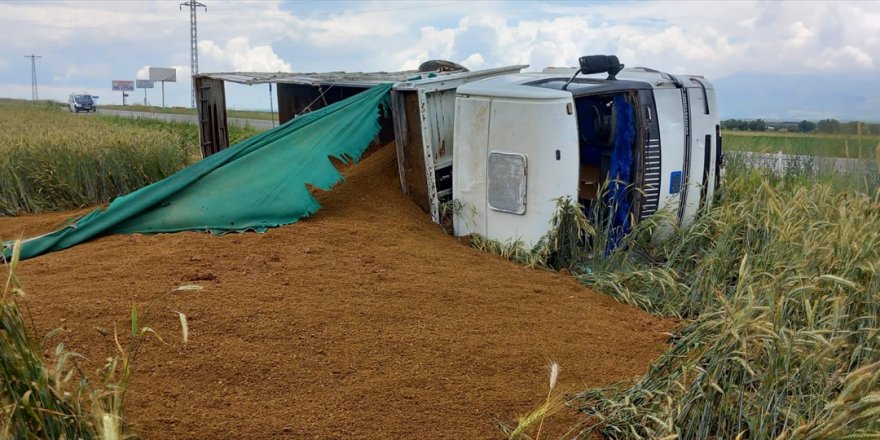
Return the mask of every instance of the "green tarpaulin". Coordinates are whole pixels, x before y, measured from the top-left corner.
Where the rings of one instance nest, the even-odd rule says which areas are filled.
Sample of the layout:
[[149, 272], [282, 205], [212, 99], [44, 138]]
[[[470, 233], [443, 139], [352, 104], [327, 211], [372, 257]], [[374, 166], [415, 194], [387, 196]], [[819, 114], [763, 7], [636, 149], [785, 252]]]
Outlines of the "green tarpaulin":
[[[327, 190], [342, 178], [328, 157], [333, 157], [344, 162], [357, 162], [380, 129], [379, 119], [382, 112], [387, 111], [392, 84], [383, 84], [314, 112], [296, 118], [274, 129], [267, 131], [217, 153], [158, 182], [116, 199], [104, 210], [95, 210], [71, 225], [52, 233], [24, 241], [21, 253], [22, 259], [68, 248], [99, 236], [121, 233], [156, 233], [195, 230], [217, 233], [248, 230], [264, 231], [268, 228], [292, 223], [317, 211], [320, 207], [305, 185]], [[8, 257], [11, 251], [6, 242], [4, 252]]]

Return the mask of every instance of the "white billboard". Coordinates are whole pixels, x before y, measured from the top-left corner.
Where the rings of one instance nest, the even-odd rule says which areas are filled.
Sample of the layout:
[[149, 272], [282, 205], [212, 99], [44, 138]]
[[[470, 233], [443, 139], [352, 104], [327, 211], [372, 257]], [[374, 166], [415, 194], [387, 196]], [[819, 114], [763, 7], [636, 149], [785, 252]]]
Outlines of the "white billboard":
[[135, 87], [133, 86], [135, 85], [134, 81], [126, 80], [111, 80], [112, 91], [134, 91]]
[[136, 88], [154, 88], [154, 81], [149, 80], [137, 79], [136, 82]]
[[176, 69], [170, 68], [149, 67], [149, 81], [170, 82], [176, 82]]

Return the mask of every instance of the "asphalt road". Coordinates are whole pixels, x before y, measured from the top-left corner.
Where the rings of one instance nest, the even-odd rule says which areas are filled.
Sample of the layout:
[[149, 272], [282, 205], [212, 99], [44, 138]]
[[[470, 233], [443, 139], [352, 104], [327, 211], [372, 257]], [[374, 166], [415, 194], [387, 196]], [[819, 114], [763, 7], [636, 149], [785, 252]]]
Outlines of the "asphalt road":
[[[98, 108], [98, 113], [108, 115], [113, 115], [125, 117], [155, 119], [176, 122], [181, 122], [197, 124], [197, 116], [193, 115], [144, 112]], [[230, 125], [237, 125], [241, 126], [248, 125], [260, 131], [267, 130], [272, 128], [272, 121], [255, 119], [233, 118], [226, 119]]]
[[831, 171], [839, 173], [852, 173], [865, 175], [876, 174], [877, 170], [876, 165], [873, 160], [850, 159], [846, 158], [813, 156], [786, 154], [780, 152], [776, 153], [748, 152], [738, 151], [727, 151], [726, 154], [732, 157], [737, 156], [743, 159], [747, 165], [753, 168], [764, 168], [771, 169], [780, 174], [790, 167], [818, 171]]

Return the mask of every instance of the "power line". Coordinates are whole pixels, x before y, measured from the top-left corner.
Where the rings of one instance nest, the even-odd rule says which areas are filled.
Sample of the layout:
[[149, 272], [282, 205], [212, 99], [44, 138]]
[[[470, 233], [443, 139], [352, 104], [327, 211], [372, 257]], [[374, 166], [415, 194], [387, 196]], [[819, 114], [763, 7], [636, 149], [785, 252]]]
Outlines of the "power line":
[[[197, 9], [200, 7], [206, 11], [207, 9], [205, 5], [194, 0], [191, 0], [185, 3], [181, 3], [179, 7], [182, 11], [182, 6], [187, 6], [190, 11], [190, 26], [191, 36], [190, 40], [191, 52], [191, 76], [198, 74], [198, 54], [197, 21]], [[192, 84], [191, 80], [191, 107], [195, 109], [195, 91]]]
[[32, 101], [36, 102], [38, 99], [38, 88], [37, 81], [36, 64], [36, 60], [43, 57], [32, 54], [24, 56], [26, 58], [30, 58], [32, 67]]

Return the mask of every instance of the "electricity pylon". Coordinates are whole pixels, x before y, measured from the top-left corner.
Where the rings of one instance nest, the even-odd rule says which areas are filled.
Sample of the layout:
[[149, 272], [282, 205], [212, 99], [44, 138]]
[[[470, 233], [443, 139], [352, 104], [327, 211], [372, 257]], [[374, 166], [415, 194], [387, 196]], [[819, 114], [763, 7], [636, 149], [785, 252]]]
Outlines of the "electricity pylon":
[[[207, 9], [205, 5], [194, 0], [179, 4], [179, 7], [182, 11], [182, 6], [187, 6], [190, 11], [190, 30], [191, 36], [190, 40], [191, 52], [191, 76], [198, 74], [198, 54], [197, 21], [197, 9], [200, 7], [206, 11]], [[195, 95], [195, 91], [193, 87], [192, 80], [190, 80], [191, 88], [191, 107], [195, 108], [196, 99]]]
[[31, 59], [32, 69], [32, 100], [35, 104], [38, 99], [38, 90], [36, 68], [36, 60], [43, 57], [32, 54], [24, 56]]

